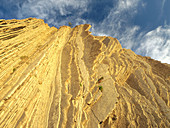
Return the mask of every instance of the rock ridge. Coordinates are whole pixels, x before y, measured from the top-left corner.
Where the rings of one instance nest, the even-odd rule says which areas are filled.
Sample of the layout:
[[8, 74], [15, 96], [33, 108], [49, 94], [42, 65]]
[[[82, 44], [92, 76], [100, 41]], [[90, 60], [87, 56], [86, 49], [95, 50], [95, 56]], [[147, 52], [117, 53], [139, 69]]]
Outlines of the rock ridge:
[[136, 127], [140, 128], [151, 127], [170, 127], [170, 65], [159, 62], [148, 57], [137, 55], [131, 50], [122, 48], [120, 43], [116, 38], [103, 36], [93, 36], [89, 30], [91, 26], [87, 24], [79, 25], [73, 28], [67, 26], [63, 26], [58, 29], [54, 27], [49, 27], [43, 20], [34, 18], [26, 18], [28, 19], [18, 20], [14, 19], [10, 20], [0, 20], [0, 127], [8, 128], [17, 127], [42, 128], [67, 128], [71, 127], [82, 128], [98, 128], [96, 127], [113, 128]]

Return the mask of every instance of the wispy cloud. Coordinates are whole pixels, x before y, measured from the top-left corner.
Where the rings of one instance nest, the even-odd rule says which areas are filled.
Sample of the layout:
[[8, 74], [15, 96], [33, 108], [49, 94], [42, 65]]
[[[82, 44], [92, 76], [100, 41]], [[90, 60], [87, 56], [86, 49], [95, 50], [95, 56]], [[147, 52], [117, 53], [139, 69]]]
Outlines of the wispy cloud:
[[[50, 24], [52, 24], [58, 27], [65, 24], [70, 20], [77, 19], [76, 17], [80, 16], [83, 12], [87, 10], [87, 0], [82, 0], [81, 2], [78, 0], [70, 0], [66, 1], [60, 0], [28, 0], [23, 3], [18, 12], [18, 17], [20, 18], [31, 17], [29, 16], [40, 18], [45, 20]], [[77, 20], [77, 21], [78, 22], [80, 19]], [[73, 14], [74, 13], [76, 14]]]
[[139, 0], [119, 0], [118, 2], [117, 11], [119, 12], [132, 9], [133, 10], [138, 6]]
[[164, 8], [166, 0], [162, 0], [161, 9], [160, 7], [160, 12], [159, 21], [162, 17], [164, 12]]
[[165, 27], [160, 26], [154, 30], [151, 31], [138, 38], [138, 39], [140, 46], [135, 51], [136, 53], [145, 55], [146, 56], [150, 56], [155, 59], [158, 60], [159, 60], [164, 63], [169, 63], [170, 65], [170, 26], [167, 26]]
[[135, 45], [133, 39], [134, 41], [134, 36], [136, 33], [140, 28], [139, 26], [133, 25], [131, 23], [131, 19], [134, 17], [138, 10], [137, 9], [138, 5], [139, 7], [140, 1], [138, 0], [122, 0], [118, 1], [117, 5], [112, 9], [107, 17], [108, 18], [105, 18], [101, 24], [95, 26], [94, 33], [104, 33], [107, 35], [109, 35], [119, 39], [122, 43], [123, 47], [130, 48], [132, 49], [134, 45]]
[[162, 0], [161, 12], [162, 11], [163, 11], [166, 0]]

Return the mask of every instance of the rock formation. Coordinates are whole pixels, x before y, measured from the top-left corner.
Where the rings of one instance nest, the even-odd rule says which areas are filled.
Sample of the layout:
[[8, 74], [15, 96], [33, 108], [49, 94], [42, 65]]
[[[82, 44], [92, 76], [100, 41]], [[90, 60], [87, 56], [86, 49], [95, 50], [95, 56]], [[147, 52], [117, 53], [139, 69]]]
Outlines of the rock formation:
[[170, 127], [170, 65], [159, 62], [148, 57], [137, 55], [131, 50], [122, 48], [118, 40], [112, 37], [98, 36], [94, 36], [88, 31], [91, 26], [87, 24], [78, 26], [71, 28], [67, 26], [63, 26], [58, 29], [54, 27], [49, 27], [43, 20], [34, 18], [19, 20], [0, 20], [0, 128], [7, 128], [21, 127], [36, 128], [98, 128], [96, 127], [115, 128], [145, 128], [149, 127], [154, 128], [159, 127], [166, 128]]

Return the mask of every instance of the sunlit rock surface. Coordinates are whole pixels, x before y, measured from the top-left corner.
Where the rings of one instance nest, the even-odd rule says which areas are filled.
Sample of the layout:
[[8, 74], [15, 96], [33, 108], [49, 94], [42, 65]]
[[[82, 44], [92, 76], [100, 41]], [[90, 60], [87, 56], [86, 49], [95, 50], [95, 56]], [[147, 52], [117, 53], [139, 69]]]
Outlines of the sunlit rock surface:
[[93, 128], [101, 127], [110, 128], [128, 128], [145, 128], [149, 127], [156, 128], [166, 128], [170, 127], [170, 65], [161, 63], [150, 58], [137, 55], [132, 51], [128, 49], [123, 49], [117, 39], [110, 37], [101, 37], [91, 35], [89, 31], [91, 25], [80, 25], [73, 28], [66, 26], [60, 28], [50, 27], [40, 19], [30, 18], [22, 20], [0, 20], [0, 128], [26, 127], [31, 128]]

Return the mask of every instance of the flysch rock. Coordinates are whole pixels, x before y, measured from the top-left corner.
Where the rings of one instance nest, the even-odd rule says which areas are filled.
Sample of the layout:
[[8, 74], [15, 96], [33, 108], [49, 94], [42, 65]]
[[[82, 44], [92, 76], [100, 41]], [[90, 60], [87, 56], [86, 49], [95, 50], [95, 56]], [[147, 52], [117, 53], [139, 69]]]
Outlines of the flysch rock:
[[118, 40], [115, 38], [103, 36], [94, 36], [88, 31], [91, 26], [87, 24], [81, 25], [71, 28], [67, 26], [63, 26], [58, 29], [54, 27], [49, 27], [43, 20], [34, 18], [29, 18], [21, 20], [0, 20], [0, 128], [24, 127], [33, 128], [86, 128], [136, 128], [166, 128], [170, 127], [170, 65], [159, 62], [148, 57], [137, 55], [131, 50], [122, 48]]

